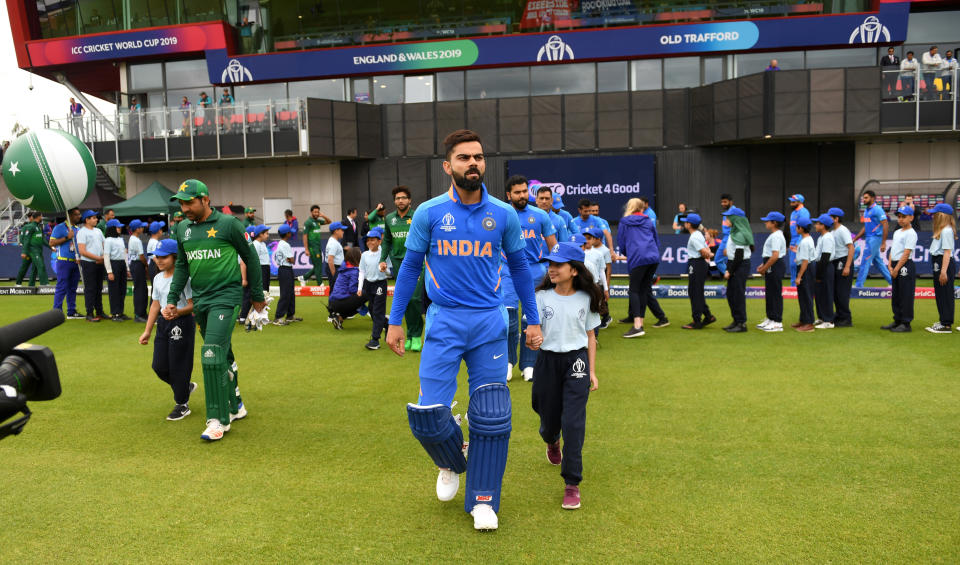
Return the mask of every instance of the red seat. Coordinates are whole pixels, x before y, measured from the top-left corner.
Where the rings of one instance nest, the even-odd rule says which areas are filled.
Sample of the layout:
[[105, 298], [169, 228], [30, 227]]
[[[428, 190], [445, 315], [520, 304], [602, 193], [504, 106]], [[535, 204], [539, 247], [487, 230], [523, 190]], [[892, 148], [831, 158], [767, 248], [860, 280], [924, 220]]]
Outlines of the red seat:
[[194, 119], [194, 123], [196, 127], [201, 127], [204, 123], [204, 118], [202, 117], [195, 117]]
[[279, 114], [279, 120], [284, 122], [290, 120], [290, 114], [292, 114], [288, 111], [281, 111]]

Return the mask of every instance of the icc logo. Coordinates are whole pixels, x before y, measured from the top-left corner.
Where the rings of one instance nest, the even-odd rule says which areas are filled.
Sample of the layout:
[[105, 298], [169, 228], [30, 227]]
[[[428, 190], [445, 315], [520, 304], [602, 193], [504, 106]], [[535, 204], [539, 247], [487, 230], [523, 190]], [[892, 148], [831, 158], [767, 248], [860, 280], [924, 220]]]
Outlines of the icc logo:
[[170, 333], [170, 340], [178, 341], [182, 339], [182, 331], [179, 326], [175, 326]]
[[186, 241], [190, 239], [191, 233], [191, 229], [189, 228], [187, 228], [184, 233], [184, 241]]
[[572, 365], [572, 375], [576, 378], [582, 378], [586, 376], [585, 370], [586, 364], [582, 359], [578, 358]]
[[544, 319], [549, 320], [553, 318], [555, 313], [552, 307], [548, 306], [547, 305], [544, 309], [543, 316]]
[[574, 60], [574, 54], [572, 49], [569, 45], [564, 43], [560, 36], [556, 35], [552, 35], [540, 49], [537, 56], [537, 61], [539, 62], [544, 60], [549, 61]]
[[453, 215], [449, 212], [443, 216], [441, 221], [442, 223], [440, 229], [446, 232], [450, 232], [456, 229], [456, 226], [454, 225], [455, 219]]
[[253, 80], [250, 70], [245, 67], [236, 59], [231, 59], [222, 74], [221, 81], [233, 83]]
[[851, 34], [848, 42], [849, 44], [860, 43], [878, 43], [881, 39], [885, 42], [890, 42], [890, 36], [889, 29], [881, 23], [876, 16], [868, 16], [861, 25], [855, 28]]

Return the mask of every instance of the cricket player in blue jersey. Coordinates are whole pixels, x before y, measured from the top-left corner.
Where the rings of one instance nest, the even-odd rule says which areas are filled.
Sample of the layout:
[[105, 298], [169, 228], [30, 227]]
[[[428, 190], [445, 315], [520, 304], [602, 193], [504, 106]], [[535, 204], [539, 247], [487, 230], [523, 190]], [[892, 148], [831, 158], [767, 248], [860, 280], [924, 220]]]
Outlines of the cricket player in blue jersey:
[[[569, 241], [571, 234], [569, 230], [567, 222], [559, 215], [553, 211], [553, 195], [552, 190], [548, 187], [542, 185], [536, 188], [536, 196], [535, 203], [537, 207], [546, 212], [556, 231], [554, 235], [558, 242], [565, 241]], [[544, 254], [545, 255], [550, 253], [553, 248], [546, 248]]]
[[[521, 175], [513, 175], [506, 181], [506, 196], [518, 215], [525, 246], [525, 253], [534, 284], [539, 285], [546, 275], [547, 262], [545, 258], [557, 243], [556, 230], [547, 213], [528, 201], [529, 192], [527, 178]], [[537, 356], [534, 350], [522, 345], [520, 349], [518, 365], [524, 380], [528, 382], [533, 381], [533, 370]], [[525, 307], [521, 319], [521, 335], [527, 326], [526, 315], [527, 309]]]
[[[717, 269], [721, 275], [726, 273], [727, 260], [725, 251], [731, 233], [732, 225], [724, 215], [722, 222], [722, 227], [721, 242], [716, 252], [714, 261]], [[731, 194], [721, 194], [720, 202], [722, 213], [726, 213], [734, 204]]]
[[794, 194], [789, 197], [790, 206], [793, 210], [790, 215], [790, 232], [791, 238], [788, 253], [788, 263], [790, 270], [790, 286], [795, 286], [798, 266], [795, 260], [795, 255], [799, 244], [802, 238], [798, 233], [796, 228], [798, 220], [802, 218], [810, 220], [811, 216], [809, 210], [804, 207], [804, 196], [801, 194]]
[[853, 240], [858, 239], [865, 236], [865, 248], [861, 257], [861, 262], [857, 276], [855, 287], [862, 288], [872, 266], [876, 266], [888, 284], [893, 284], [889, 269], [884, 261], [888, 231], [888, 222], [886, 214], [880, 205], [876, 205], [876, 194], [871, 190], [867, 190], [862, 197], [862, 202], [866, 206], [864, 226]]
[[[511, 401], [506, 383], [508, 318], [502, 300], [500, 272], [501, 252], [506, 256], [516, 290], [528, 318], [526, 343], [537, 350], [543, 341], [532, 279], [525, 255], [525, 244], [518, 215], [510, 206], [490, 196], [483, 184], [485, 161], [479, 136], [470, 130], [457, 130], [446, 137], [444, 171], [453, 178], [449, 192], [426, 202], [416, 210], [406, 242], [406, 255], [398, 273], [386, 342], [397, 355], [404, 354], [403, 316], [425, 264], [427, 293], [432, 302], [426, 314], [426, 329], [419, 370], [420, 392], [417, 404], [407, 404], [410, 428], [440, 470], [437, 482], [437, 497], [442, 501], [453, 500], [459, 487], [459, 474], [466, 472], [465, 510], [473, 516], [475, 530], [497, 530], [501, 488], [511, 429]], [[463, 454], [463, 437], [458, 418], [451, 411], [461, 360], [467, 364], [470, 401], [467, 412], [470, 436], [469, 459]]]
[[565, 210], [561, 195], [554, 193], [553, 196], [553, 211], [557, 214], [566, 222], [568, 232], [573, 234], [572, 225], [573, 216], [569, 212]]

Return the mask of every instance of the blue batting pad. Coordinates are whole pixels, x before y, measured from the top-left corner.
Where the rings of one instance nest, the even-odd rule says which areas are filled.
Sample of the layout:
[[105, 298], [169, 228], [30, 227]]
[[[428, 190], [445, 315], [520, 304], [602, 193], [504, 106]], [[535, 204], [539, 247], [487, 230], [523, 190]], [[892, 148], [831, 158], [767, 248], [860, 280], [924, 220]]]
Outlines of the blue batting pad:
[[495, 512], [499, 512], [502, 481], [506, 463], [511, 426], [511, 405], [509, 389], [505, 384], [494, 383], [478, 387], [471, 396], [468, 411], [468, 419], [470, 436], [469, 457], [467, 464], [465, 510], [469, 513], [476, 504], [490, 504]]
[[438, 467], [451, 469], [456, 473], [463, 473], [467, 468], [467, 463], [462, 451], [463, 443], [463, 436], [461, 428], [454, 418], [450, 407], [440, 404], [428, 406], [421, 406], [413, 404], [408, 404], [408, 419], [413, 434], [419, 441]]

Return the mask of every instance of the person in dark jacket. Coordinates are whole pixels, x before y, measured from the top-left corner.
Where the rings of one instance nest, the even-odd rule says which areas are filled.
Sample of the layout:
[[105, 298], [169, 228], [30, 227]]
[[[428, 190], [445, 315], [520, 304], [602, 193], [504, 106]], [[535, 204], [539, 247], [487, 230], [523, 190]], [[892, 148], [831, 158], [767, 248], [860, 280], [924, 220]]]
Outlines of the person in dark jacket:
[[620, 254], [627, 256], [630, 283], [629, 288], [629, 312], [633, 320], [633, 327], [624, 334], [625, 339], [644, 336], [643, 319], [646, 312], [648, 296], [650, 295], [653, 276], [659, 264], [660, 257], [659, 240], [656, 229], [651, 219], [642, 213], [644, 203], [638, 198], [632, 198], [627, 203], [624, 217], [620, 221], [617, 237]]
[[727, 299], [733, 320], [731, 324], [723, 328], [726, 332], [739, 333], [747, 331], [746, 323], [747, 319], [746, 304], [746, 283], [750, 273], [750, 259], [754, 246], [754, 240], [749, 222], [743, 210], [733, 206], [722, 214], [732, 224], [730, 238], [726, 247], [727, 267], [724, 277], [727, 281]]
[[359, 278], [359, 265], [361, 257], [360, 249], [354, 246], [344, 250], [344, 263], [338, 271], [335, 285], [331, 292], [328, 306], [329, 316], [334, 327], [339, 330], [343, 329], [343, 320], [353, 316], [364, 302], [364, 298], [357, 293]]

